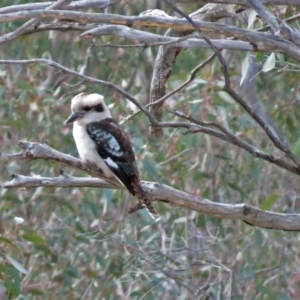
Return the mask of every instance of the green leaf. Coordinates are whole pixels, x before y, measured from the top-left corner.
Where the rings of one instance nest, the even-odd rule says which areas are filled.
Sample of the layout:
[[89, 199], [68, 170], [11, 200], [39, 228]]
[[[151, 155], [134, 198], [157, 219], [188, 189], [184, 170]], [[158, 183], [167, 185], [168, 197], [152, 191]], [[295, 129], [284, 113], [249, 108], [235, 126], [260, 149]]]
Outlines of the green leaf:
[[299, 138], [293, 146], [292, 149], [292, 153], [297, 157], [299, 157], [300, 155], [300, 136]]
[[228, 183], [228, 186], [234, 190], [240, 193], [243, 197], [247, 197], [247, 195], [237, 184], [233, 183]]
[[10, 274], [12, 278], [12, 284], [9, 291], [11, 296], [16, 297], [20, 294], [21, 288], [21, 279], [19, 273], [17, 269], [11, 266], [9, 267], [8, 267], [10, 271]]
[[248, 55], [243, 59], [242, 64], [241, 74], [242, 74], [240, 82], [240, 86], [241, 86], [246, 76], [249, 66], [249, 59]]
[[254, 237], [257, 244], [258, 245], [261, 247], [263, 243], [263, 236], [261, 232], [262, 231], [256, 228], [254, 231]]
[[26, 225], [22, 226], [22, 231], [27, 234], [36, 234], [36, 233], [30, 226]]
[[280, 293], [276, 296], [276, 300], [290, 300], [291, 299], [288, 295]]
[[231, 96], [227, 93], [223, 91], [219, 91], [218, 94], [222, 100], [223, 100], [228, 103], [231, 104], [236, 104], [236, 103]]
[[220, 154], [216, 154], [215, 157], [226, 161], [230, 161], [232, 159], [230, 157]]
[[[29, 300], [29, 297], [26, 295], [20, 294], [16, 300]], [[36, 290], [32, 289], [30, 294], [33, 295], [34, 293], [32, 292]], [[37, 295], [43, 295], [44, 293], [39, 291], [39, 294]]]
[[26, 275], [28, 274], [28, 271], [17, 261], [11, 257], [10, 256], [6, 256], [6, 259], [20, 272]]
[[[0, 272], [7, 276], [8, 276], [9, 270], [8, 271], [7, 267], [0, 263]], [[1, 278], [3, 277], [1, 276], [0, 276]]]
[[257, 12], [255, 10], [251, 10], [251, 11], [248, 16], [248, 22], [247, 29], [253, 29], [253, 25], [257, 15]]
[[279, 61], [284, 63], [285, 61], [284, 55], [281, 53], [276, 53], [276, 55]]
[[187, 221], [187, 217], [185, 216], [183, 217], [181, 217], [175, 220], [174, 223], [186, 223]]
[[261, 207], [262, 210], [269, 210], [277, 200], [278, 199], [278, 195], [274, 194], [272, 194], [268, 196], [264, 201]]
[[24, 239], [35, 244], [42, 245], [46, 245], [46, 242], [40, 235], [36, 234], [32, 234], [24, 233], [22, 236]]
[[152, 157], [146, 155], [143, 161], [143, 169], [148, 173], [150, 178], [156, 178], [157, 176], [157, 166], [155, 162], [153, 161]]
[[257, 52], [255, 55], [256, 60], [257, 62], [261, 62], [265, 60], [265, 54], [262, 52]]
[[275, 65], [275, 53], [270, 53], [272, 54], [268, 57], [263, 66], [262, 69], [263, 72], [267, 72], [273, 69], [274, 69]]
[[200, 180], [204, 178], [207, 179], [211, 179], [212, 177], [212, 175], [208, 173], [200, 172], [198, 174], [197, 172], [193, 178], [195, 182], [196, 181]]
[[0, 236], [0, 242], [2, 242], [10, 245], [14, 247], [15, 249], [20, 250], [18, 246], [14, 244], [11, 240], [3, 236]]

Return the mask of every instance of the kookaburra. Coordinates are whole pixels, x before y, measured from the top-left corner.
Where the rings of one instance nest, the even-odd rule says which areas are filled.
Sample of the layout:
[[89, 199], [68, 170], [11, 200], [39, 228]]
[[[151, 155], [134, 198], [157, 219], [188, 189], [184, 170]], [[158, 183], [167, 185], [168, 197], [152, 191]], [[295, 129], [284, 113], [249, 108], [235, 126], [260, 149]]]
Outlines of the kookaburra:
[[84, 162], [96, 165], [108, 177], [116, 176], [121, 183], [128, 189], [131, 194], [138, 197], [140, 202], [137, 207], [141, 208], [145, 207], [153, 218], [158, 219], [159, 215], [146, 195], [142, 188], [137, 167], [135, 161], [135, 156], [130, 139], [125, 132], [116, 121], [112, 119], [108, 108], [104, 102], [103, 96], [95, 93], [81, 93], [72, 99], [71, 106], [72, 113], [65, 122], [67, 124], [73, 123], [73, 135], [80, 157]]

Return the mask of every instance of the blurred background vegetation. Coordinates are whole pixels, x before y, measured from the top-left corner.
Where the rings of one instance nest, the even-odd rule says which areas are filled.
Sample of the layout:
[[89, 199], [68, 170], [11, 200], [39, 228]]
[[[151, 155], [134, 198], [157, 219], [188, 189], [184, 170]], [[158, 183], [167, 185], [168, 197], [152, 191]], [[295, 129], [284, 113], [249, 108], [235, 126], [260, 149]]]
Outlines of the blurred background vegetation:
[[[298, 233], [261, 229], [249, 226], [240, 221], [226, 220], [200, 214], [164, 203], [154, 203], [162, 218], [162, 223], [155, 224], [143, 211], [129, 216], [125, 212], [136, 201], [127, 192], [87, 188], [40, 188], [25, 190], [8, 190], [1, 188], [0, 280], [9, 299], [235, 299], [300, 299], [299, 237]], [[186, 192], [224, 203], [248, 203], [264, 209], [290, 213], [299, 211], [299, 177], [250, 155], [245, 151], [204, 134], [182, 135], [183, 130], [165, 129], [164, 138], [149, 138], [149, 121], [142, 113], [124, 125], [133, 142], [142, 179], [164, 183]], [[19, 152], [18, 140], [45, 142], [57, 150], [78, 156], [70, 128], [62, 124], [70, 112], [70, 99], [81, 91], [97, 92], [104, 95], [113, 115], [120, 121], [131, 113], [132, 105], [115, 92], [101, 85], [87, 83], [74, 86], [80, 79], [66, 75], [45, 65], [36, 64], [21, 67], [17, 65], [0, 65], [0, 137], [2, 153]], [[151, 78], [158, 47], [142, 49], [104, 47], [99, 44], [128, 44], [128, 41], [110, 37], [101, 37], [92, 48], [89, 40], [80, 37], [78, 32], [43, 32], [24, 36], [1, 46], [0, 59], [49, 58], [77, 71], [81, 69], [88, 55], [89, 63], [85, 74], [100, 79], [110, 81], [124, 88], [144, 104], [148, 103]], [[241, 108], [222, 92], [223, 79], [219, 64], [216, 59], [201, 71], [191, 85], [167, 101], [166, 108], [174, 108], [203, 121], [217, 121], [259, 149], [281, 156], [262, 131]], [[300, 118], [298, 81], [299, 64], [287, 56], [283, 65], [278, 63], [272, 71], [258, 74], [257, 88], [264, 107], [291, 145], [299, 139], [298, 123]], [[38, 174], [42, 176], [57, 176], [61, 167], [46, 161], [13, 161], [1, 158], [1, 182], [9, 181], [11, 174]], [[185, 80], [190, 71], [210, 54], [212, 50], [190, 49], [180, 53], [168, 85], [169, 92]], [[106, 11], [123, 15], [137, 15], [141, 12], [154, 7], [155, 1], [122, 1]], [[240, 76], [242, 62], [247, 53], [232, 52], [229, 62], [231, 76]], [[0, 24], [1, 35], [18, 28], [23, 22]], [[2, 6], [32, 2], [24, 0], [2, 0]], [[188, 14], [201, 6], [189, 5], [180, 7]], [[78, 176], [88, 175], [63, 167], [66, 173]], [[164, 111], [164, 120], [176, 120], [175, 116]], [[161, 5], [168, 14], [174, 14], [169, 7]], [[270, 54], [264, 54], [259, 60], [264, 61]], [[162, 28], [149, 31], [163, 33]], [[3, 290], [2, 286], [0, 299], [4, 299]], [[280, 69], [289, 63], [287, 70]], [[61, 82], [62, 76], [68, 85]]]

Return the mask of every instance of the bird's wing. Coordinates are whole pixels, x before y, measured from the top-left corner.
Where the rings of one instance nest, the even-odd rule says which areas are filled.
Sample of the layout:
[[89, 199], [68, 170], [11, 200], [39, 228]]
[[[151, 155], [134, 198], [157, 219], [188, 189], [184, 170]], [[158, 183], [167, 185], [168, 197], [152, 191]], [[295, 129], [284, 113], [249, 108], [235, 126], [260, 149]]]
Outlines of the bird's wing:
[[127, 135], [118, 123], [111, 118], [107, 118], [98, 122], [94, 122], [87, 125], [87, 132], [92, 140], [97, 144], [96, 149], [98, 153], [107, 165], [134, 196], [136, 194], [134, 185], [132, 185], [135, 180], [139, 178], [138, 171], [135, 162], [135, 155], [130, 140]]

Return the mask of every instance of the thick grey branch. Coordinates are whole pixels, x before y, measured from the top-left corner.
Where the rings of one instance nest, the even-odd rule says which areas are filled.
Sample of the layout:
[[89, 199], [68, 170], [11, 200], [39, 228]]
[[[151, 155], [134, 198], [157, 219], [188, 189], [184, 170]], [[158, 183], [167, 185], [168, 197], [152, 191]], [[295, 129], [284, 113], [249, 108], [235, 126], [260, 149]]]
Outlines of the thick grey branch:
[[300, 46], [300, 32], [298, 29], [290, 27], [286, 21], [282, 20], [278, 20], [280, 32], [281, 36], [290, 41], [291, 41], [297, 45]]
[[[5, 34], [0, 37], [0, 44], [2, 44], [17, 38], [23, 34], [29, 27], [36, 26], [40, 19], [40, 17], [36, 17], [38, 18], [34, 18], [28, 21], [20, 27], [18, 28], [14, 31], [10, 33]], [[73, 0], [58, 0], [58, 1], [51, 4], [50, 6], [45, 8], [45, 10], [57, 9], [62, 8], [66, 5], [70, 3]]]
[[248, 0], [248, 1], [251, 6], [258, 14], [262, 19], [265, 22], [270, 26], [271, 30], [274, 34], [279, 31], [279, 28], [278, 23], [275, 16], [264, 6], [260, 0]]
[[52, 30], [65, 32], [70, 31], [86, 31], [91, 29], [95, 27], [95, 25], [93, 24], [85, 24], [71, 23], [67, 22], [65, 23], [62, 22], [58, 23], [40, 23], [38, 27], [31, 27], [26, 29], [23, 34], [25, 35], [39, 32]]
[[[205, 41], [196, 37], [186, 37], [185, 39], [181, 38], [168, 36], [164, 36], [130, 28], [120, 25], [108, 25], [104, 26], [100, 26], [84, 32], [81, 36], [91, 36], [93, 37], [105, 35], [113, 35], [145, 43], [143, 47], [154, 45], [152, 44], [167, 43], [172, 43], [172, 47], [189, 48], [210, 48]], [[242, 50], [249, 51], [257, 51], [250, 43], [242, 42], [243, 41], [225, 40], [213, 39], [212, 42], [217, 48], [222, 49]], [[273, 51], [267, 47], [265, 51]]]
[[59, 176], [55, 177], [43, 177], [39, 175], [35, 175], [27, 176], [12, 174], [13, 179], [9, 182], [3, 183], [2, 186], [7, 189], [14, 188], [26, 188], [26, 189], [38, 187], [91, 187], [121, 189], [124, 187], [114, 185], [108, 182], [98, 178], [82, 177], [75, 177], [68, 175], [64, 173]]
[[[103, 9], [107, 7], [116, 3], [116, 1], [110, 0], [85, 0], [81, 1], [75, 1], [65, 6], [64, 10], [75, 10], [93, 8], [98, 8]], [[53, 4], [55, 4], [55, 2], [35, 2], [37, 3], [32, 3], [15, 5], [3, 7], [0, 8], [0, 14], [15, 13], [15, 12], [35, 10], [41, 10], [46, 8]]]
[[[177, 0], [174, 2], [179, 3], [201, 3], [199, 4], [206, 3], [211, 3], [230, 4], [235, 4], [240, 5], [244, 7], [249, 7], [250, 5], [248, 1], [246, 0]], [[265, 5], [292, 5], [299, 6], [300, 4], [300, 2], [297, 0], [261, 0], [261, 2]]]
[[[188, 34], [194, 31], [194, 27], [186, 20], [173, 17], [171, 18], [167, 18], [143, 16], [123, 16], [112, 14], [102, 14], [78, 12], [74, 12], [63, 10], [36, 10], [32, 11], [22, 11], [22, 12], [0, 15], [0, 22], [9, 22], [17, 20], [21, 20], [30, 18], [39, 17], [42, 19], [48, 18], [65, 19], [71, 19], [77, 22], [101, 23], [122, 25], [129, 26], [140, 26], [172, 28], [181, 31], [188, 31]], [[228, 35], [240, 40], [253, 44], [257, 51], [265, 51], [267, 42], [268, 47], [277, 48], [279, 52], [284, 52], [289, 55], [300, 61], [300, 51], [299, 47], [284, 39], [271, 34], [242, 29], [235, 26], [232, 26], [215, 23], [199, 21], [195, 21], [195, 24], [200, 27], [202, 31]]]
[[[121, 25], [136, 27], [137, 26], [160, 27], [171, 28], [182, 31], [188, 31], [185, 35], [189, 34], [195, 30], [193, 26], [189, 22], [184, 19], [174, 18], [167, 18], [143, 16], [123, 16], [112, 14], [101, 14], [77, 12], [73, 12], [62, 10], [33, 10], [35, 11], [22, 12], [10, 14], [0, 15], [0, 21], [1, 23], [27, 19], [33, 17], [40, 17], [43, 19], [50, 17], [60, 19], [72, 19], [78, 22], [101, 23]], [[291, 43], [282, 38], [267, 33], [257, 32], [223, 24], [209, 22], [199, 21], [196, 19], [195, 24], [200, 27], [203, 32], [210, 32], [232, 36], [240, 40], [251, 43], [255, 46], [258, 51], [260, 47], [266, 43], [273, 48], [275, 44], [278, 48], [278, 51], [286, 52], [291, 55], [300, 60], [300, 50], [298, 49]]]
[[93, 23], [123, 25], [133, 27], [144, 26], [151, 27], [155, 27], [172, 28], [185, 31], [186, 30], [193, 30], [193, 28], [186, 20], [174, 17], [170, 18], [157, 17], [149, 16], [126, 16], [114, 14], [90, 13], [73, 11], [63, 10], [49, 10], [40, 9], [36, 10], [15, 12], [17, 13], [0, 14], [0, 23], [10, 22], [20, 20], [24, 20], [32, 18], [40, 17], [44, 19], [48, 18], [63, 19], [73, 20], [80, 23], [84, 22]]
[[[96, 27], [91, 24], [58, 23], [41, 23], [37, 28], [31, 27], [25, 30], [24, 34], [29, 34], [44, 31], [54, 30], [66, 32], [71, 30], [76, 31], [84, 31], [82, 36], [91, 36], [95, 37], [99, 35], [113, 35], [141, 42], [144, 44], [138, 45], [133, 44], [132, 47], [158, 46], [164, 43], [171, 43], [175, 46], [186, 49], [191, 48], [209, 48], [206, 42], [201, 39], [195, 37], [178, 38], [176, 37], [164, 36], [130, 28], [122, 25], [108, 25], [94, 28]], [[251, 43], [242, 41], [223, 39], [211, 39], [212, 43], [219, 49], [227, 49], [247, 51], [257, 51], [257, 47]], [[260, 45], [259, 51], [266, 52], [282, 52], [272, 40], [266, 39], [265, 42]], [[122, 45], [117, 45], [117, 47], [122, 47]]]
[[[166, 46], [160, 46], [155, 62], [151, 84], [150, 91], [150, 102], [155, 102], [165, 96], [166, 84], [172, 73], [172, 69], [176, 61], [176, 59], [182, 50], [181, 46], [175, 45], [170, 45]], [[235, 13], [231, 7], [226, 5], [212, 4], [208, 4], [206, 5], [190, 15], [191, 18], [196, 21], [216, 21], [225, 17], [234, 17]], [[185, 28], [184, 30], [170, 27], [170, 28], [165, 35], [172, 37], [182, 37], [191, 34], [196, 28]], [[161, 121], [162, 119], [164, 101], [160, 101], [158, 104], [154, 105], [151, 110], [157, 121]], [[159, 127], [152, 126], [150, 130], [151, 135], [158, 137], [163, 136], [163, 130]]]
[[[142, 186], [149, 198], [153, 201], [163, 200], [181, 207], [197, 211], [202, 214], [207, 214], [226, 219], [233, 219], [242, 220], [251, 225], [264, 228], [281, 230], [294, 231], [300, 230], [300, 214], [286, 214], [267, 211], [263, 211], [258, 208], [245, 204], [238, 204], [234, 205], [214, 202], [204, 198], [194, 196], [166, 185], [153, 182], [142, 182]], [[41, 186], [46, 187], [77, 187], [110, 188], [117, 188], [114, 186], [106, 183], [99, 179], [93, 178], [79, 178], [66, 175], [62, 175], [58, 177], [51, 178], [47, 178], [39, 176], [30, 176], [14, 175], [13, 180], [2, 184], [3, 188], [33, 188]]]
[[115, 180], [114, 177], [112, 178], [105, 177], [101, 169], [96, 168], [95, 166], [91, 166], [86, 164], [79, 159], [67, 154], [58, 151], [45, 144], [35, 143], [36, 142], [19, 141], [19, 145], [22, 149], [21, 153], [11, 154], [3, 154], [2, 156], [12, 159], [29, 159], [27, 160], [44, 159], [49, 160], [72, 167], [85, 172], [91, 175], [95, 176], [100, 177], [110, 182], [115, 185], [119, 186], [118, 181]]

